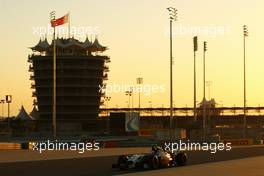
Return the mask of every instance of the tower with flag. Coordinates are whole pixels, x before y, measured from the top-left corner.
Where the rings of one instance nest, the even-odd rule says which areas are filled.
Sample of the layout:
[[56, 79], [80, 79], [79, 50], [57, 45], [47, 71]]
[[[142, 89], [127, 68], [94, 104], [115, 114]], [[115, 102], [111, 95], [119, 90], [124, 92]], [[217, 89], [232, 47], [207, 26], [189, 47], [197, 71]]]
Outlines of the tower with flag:
[[60, 18], [55, 19], [55, 12], [52, 11], [50, 21], [54, 30], [52, 42], [50, 44], [47, 39], [40, 39], [39, 43], [33, 47], [31, 47], [33, 54], [29, 55], [28, 60], [30, 64], [30, 72], [32, 72], [30, 79], [32, 80], [33, 97], [35, 97], [39, 112], [39, 124], [40, 130], [52, 130], [53, 136], [57, 137], [57, 131], [88, 131], [94, 131], [98, 120], [99, 107], [103, 102], [104, 93], [100, 91], [100, 87], [104, 86], [108, 76], [107, 72], [109, 71], [108, 63], [110, 62], [110, 58], [102, 53], [108, 49], [108, 48], [100, 44], [98, 38], [91, 42], [88, 37], [83, 41], [78, 40], [73, 37], [63, 38], [56, 38], [56, 27], [68, 23], [69, 25], [69, 13]]

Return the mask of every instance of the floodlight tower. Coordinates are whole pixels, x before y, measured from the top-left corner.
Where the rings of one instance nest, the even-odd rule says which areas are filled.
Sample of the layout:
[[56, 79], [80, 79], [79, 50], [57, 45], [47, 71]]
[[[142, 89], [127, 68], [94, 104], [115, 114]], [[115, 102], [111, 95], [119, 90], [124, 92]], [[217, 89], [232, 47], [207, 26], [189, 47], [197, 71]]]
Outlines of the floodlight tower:
[[198, 37], [196, 36], [194, 37], [193, 38], [193, 44], [194, 60], [194, 104], [193, 111], [194, 121], [198, 120], [197, 119], [197, 115], [196, 110], [197, 112], [196, 103], [196, 53], [198, 50], [198, 44], [197, 40], [198, 42]]
[[244, 51], [243, 49], [244, 53], [243, 51], [244, 61], [243, 59], [244, 63], [244, 105], [243, 112], [244, 110], [243, 126], [243, 135], [244, 139], [246, 137], [247, 129], [247, 125], [246, 110], [246, 38], [248, 35], [248, 29], [246, 25], [243, 25], [243, 47]]
[[169, 12], [170, 31], [170, 141], [172, 138], [172, 133], [171, 135], [172, 126], [173, 110], [173, 72], [172, 67], [173, 63], [172, 48], [172, 25], [173, 21], [177, 21], [177, 9], [176, 9], [173, 7], [168, 7], [167, 9]]
[[205, 65], [206, 67], [205, 60], [205, 54], [207, 50], [207, 43], [205, 40], [203, 43], [203, 138], [205, 141], [206, 133], [206, 102], [205, 87], [206, 82], [205, 79], [206, 81], [205, 72]]

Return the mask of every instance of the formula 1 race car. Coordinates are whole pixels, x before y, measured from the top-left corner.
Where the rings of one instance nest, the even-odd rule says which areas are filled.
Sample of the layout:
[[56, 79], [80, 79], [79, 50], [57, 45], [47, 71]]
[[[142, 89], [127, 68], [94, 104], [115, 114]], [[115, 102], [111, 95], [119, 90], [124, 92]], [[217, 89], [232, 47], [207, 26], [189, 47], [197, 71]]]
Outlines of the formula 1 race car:
[[178, 152], [174, 153], [165, 150], [160, 147], [156, 146], [152, 146], [152, 152], [147, 154], [140, 154], [126, 155], [122, 155], [118, 157], [117, 163], [113, 164], [111, 168], [117, 168], [121, 170], [126, 170], [130, 168], [141, 169], [156, 169], [160, 168], [177, 166], [182, 166], [186, 165], [187, 159], [187, 154], [184, 152]]

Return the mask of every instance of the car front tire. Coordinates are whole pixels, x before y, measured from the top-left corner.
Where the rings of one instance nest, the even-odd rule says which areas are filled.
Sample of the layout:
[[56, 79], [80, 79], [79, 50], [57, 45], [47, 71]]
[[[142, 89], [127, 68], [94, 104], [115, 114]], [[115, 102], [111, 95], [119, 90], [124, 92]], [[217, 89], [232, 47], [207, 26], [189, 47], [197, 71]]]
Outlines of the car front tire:
[[178, 153], [175, 157], [176, 164], [179, 166], [185, 166], [187, 162], [187, 154], [183, 152], [179, 152], [181, 153]]

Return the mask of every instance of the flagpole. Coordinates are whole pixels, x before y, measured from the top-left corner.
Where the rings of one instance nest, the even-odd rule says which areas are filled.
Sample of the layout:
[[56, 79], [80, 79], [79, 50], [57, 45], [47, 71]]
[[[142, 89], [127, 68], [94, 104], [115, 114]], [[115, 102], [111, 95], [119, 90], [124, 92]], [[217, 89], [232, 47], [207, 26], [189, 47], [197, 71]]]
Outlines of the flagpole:
[[53, 48], [53, 136], [56, 137], [57, 135], [56, 119], [56, 44], [55, 25], [54, 28], [54, 32], [53, 37], [54, 41]]
[[[55, 29], [56, 25], [53, 25], [54, 32], [53, 33], [53, 99], [52, 116], [52, 123], [53, 137], [56, 138], [57, 134], [56, 117], [56, 33]], [[51, 13], [51, 21], [55, 20], [55, 11], [54, 11], [52, 12]]]
[[68, 38], [70, 38], [70, 11], [68, 14]]

